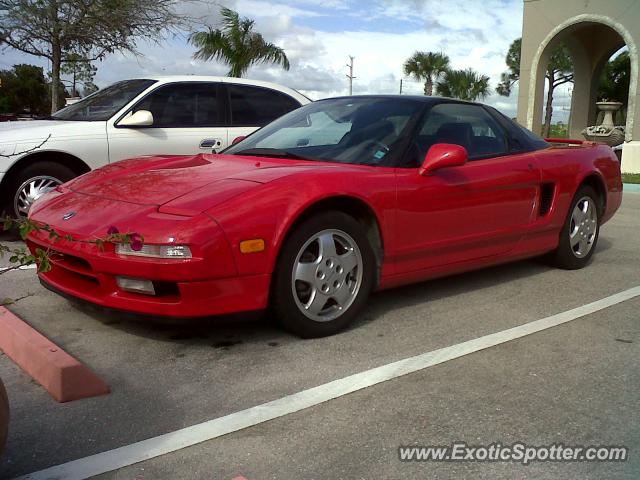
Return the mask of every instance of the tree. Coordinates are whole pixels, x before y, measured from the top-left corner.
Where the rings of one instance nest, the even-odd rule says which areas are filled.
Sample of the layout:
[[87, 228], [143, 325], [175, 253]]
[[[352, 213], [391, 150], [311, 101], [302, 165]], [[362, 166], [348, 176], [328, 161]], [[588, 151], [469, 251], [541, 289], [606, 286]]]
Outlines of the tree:
[[28, 54], [46, 58], [51, 62], [51, 112], [55, 112], [59, 108], [60, 66], [74, 54], [80, 54], [92, 62], [114, 52], [135, 52], [135, 41], [142, 38], [157, 40], [164, 32], [185, 25], [187, 18], [174, 12], [174, 6], [184, 3], [178, 0], [0, 0], [0, 43]]
[[84, 85], [84, 86], [82, 94], [85, 97], [89, 95], [98, 91], [100, 89], [94, 83], [90, 82], [89, 82]]
[[80, 96], [77, 88], [77, 84], [81, 84], [86, 88], [88, 84], [94, 86], [93, 80], [98, 69], [85, 57], [76, 53], [72, 53], [67, 56], [67, 58], [61, 66], [61, 73], [71, 77], [70, 84], [71, 82], [71, 96], [75, 97]]
[[445, 73], [440, 81], [436, 85], [436, 90], [438, 95], [447, 97], [456, 98], [469, 101], [473, 101], [486, 98], [491, 93], [491, 89], [489, 85], [489, 76], [482, 75], [469, 68], [465, 70], [452, 70]]
[[[62, 109], [65, 105], [66, 97], [69, 95], [64, 84], [61, 80], [60, 82], [59, 80], [57, 90], [57, 105]], [[47, 110], [49, 114], [51, 111], [51, 103], [52, 105], [51, 94], [53, 89], [52, 82], [51, 74], [49, 71], [48, 91], [47, 100], [48, 98], [48, 106]]]
[[597, 96], [599, 100], [608, 100], [621, 102], [626, 106], [628, 102], [628, 98], [631, 74], [630, 72], [631, 68], [629, 52], [625, 51], [620, 54], [606, 64], [601, 75]]
[[[568, 49], [565, 44], [560, 44], [552, 54], [548, 64], [545, 76], [548, 88], [547, 93], [543, 136], [548, 137], [549, 135], [553, 111], [553, 97], [555, 89], [559, 86], [573, 81], [573, 67], [570, 54]], [[506, 59], [508, 70], [502, 74], [502, 80], [496, 90], [500, 95], [509, 96], [512, 88], [515, 83], [519, 81], [520, 71], [521, 47], [521, 39], [516, 39], [511, 45], [507, 54]]]
[[501, 81], [496, 88], [496, 93], [503, 96], [510, 96], [512, 87], [518, 82], [520, 73], [521, 53], [521, 37], [513, 41], [506, 56], [505, 60], [508, 70], [501, 74]]
[[207, 61], [213, 59], [222, 61], [230, 66], [229, 77], [242, 77], [252, 65], [259, 63], [273, 63], [282, 66], [285, 70], [289, 70], [290, 64], [283, 49], [266, 41], [260, 33], [253, 31], [254, 21], [248, 18], [241, 18], [238, 13], [228, 8], [221, 8], [222, 29], [209, 29], [208, 31], [196, 32], [190, 35], [189, 42], [197, 48], [193, 58]]
[[10, 70], [4, 70], [0, 71], [0, 113], [16, 113], [23, 110], [17, 106], [18, 99], [15, 93], [15, 87], [17, 83], [14, 70]]
[[44, 76], [43, 69], [40, 67], [24, 64], [14, 65], [13, 69], [0, 72], [0, 112], [5, 113], [15, 113], [28, 112], [33, 115], [40, 115], [46, 113], [47, 109], [48, 95], [48, 86]]
[[433, 93], [433, 86], [449, 69], [450, 62], [448, 56], [442, 53], [426, 52], [421, 52], [417, 51], [404, 63], [404, 71], [405, 75], [414, 77], [416, 80], [425, 82], [424, 89], [424, 95], [431, 96]]

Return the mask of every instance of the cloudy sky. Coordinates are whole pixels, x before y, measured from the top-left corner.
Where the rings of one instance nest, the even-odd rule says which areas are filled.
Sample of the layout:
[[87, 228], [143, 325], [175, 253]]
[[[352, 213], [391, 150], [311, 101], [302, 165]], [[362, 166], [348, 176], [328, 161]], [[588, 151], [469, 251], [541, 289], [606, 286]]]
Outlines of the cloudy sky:
[[[500, 74], [505, 68], [504, 58], [511, 42], [521, 35], [523, 0], [224, 0], [218, 1], [198, 0], [183, 3], [180, 8], [214, 27], [220, 5], [228, 6], [255, 20], [257, 29], [269, 40], [284, 48], [291, 63], [290, 71], [263, 65], [251, 68], [246, 77], [281, 83], [299, 90], [313, 99], [348, 94], [347, 64], [349, 55], [354, 55], [354, 94], [375, 93], [398, 93], [400, 80], [404, 78], [404, 92], [421, 94], [422, 85], [403, 76], [402, 63], [415, 51], [442, 51], [449, 56], [454, 68], [471, 68], [490, 77], [493, 88], [499, 82]], [[222, 63], [196, 61], [192, 59], [194, 48], [187, 43], [185, 34], [168, 38], [160, 44], [138, 43], [139, 56], [115, 54], [98, 63], [96, 82], [100, 88], [121, 79], [156, 74], [179, 74], [224, 75], [229, 69]], [[4, 49], [0, 54], [0, 68], [5, 69], [16, 63], [33, 63], [47, 67], [46, 61]], [[515, 116], [516, 96], [516, 92], [509, 98], [492, 95], [486, 100], [510, 116]]]

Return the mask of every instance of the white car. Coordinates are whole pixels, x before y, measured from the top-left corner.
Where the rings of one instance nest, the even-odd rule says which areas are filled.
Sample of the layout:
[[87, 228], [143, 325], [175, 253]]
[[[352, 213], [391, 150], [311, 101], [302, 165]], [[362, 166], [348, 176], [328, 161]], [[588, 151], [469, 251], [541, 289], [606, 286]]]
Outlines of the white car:
[[0, 123], [0, 209], [13, 216], [26, 216], [31, 205], [38, 197], [60, 184], [95, 168], [124, 159], [143, 155], [212, 153], [224, 149], [237, 137], [245, 136], [284, 114], [311, 101], [295, 90], [271, 83], [227, 77], [173, 76], [127, 80], [116, 83], [57, 112], [46, 120]]

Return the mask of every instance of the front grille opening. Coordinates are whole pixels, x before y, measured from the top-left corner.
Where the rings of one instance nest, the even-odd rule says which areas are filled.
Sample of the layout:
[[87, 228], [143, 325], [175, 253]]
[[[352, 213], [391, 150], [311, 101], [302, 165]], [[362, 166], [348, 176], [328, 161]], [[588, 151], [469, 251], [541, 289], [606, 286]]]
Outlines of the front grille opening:
[[92, 276], [82, 274], [74, 272], [69, 272], [73, 275], [75, 275], [79, 278], [80, 278], [97, 286], [101, 285], [100, 284], [98, 279]]
[[92, 271], [91, 265], [85, 260], [81, 258], [72, 255], [66, 254], [56, 251], [52, 251], [50, 255], [51, 260], [55, 263], [56, 261], [63, 262], [63, 266], [67, 268], [72, 269], [78, 271], [83, 271], [88, 273]]
[[169, 297], [179, 297], [180, 292], [177, 283], [171, 282], [167, 282], [153, 281], [153, 284], [156, 296]]
[[555, 184], [551, 183], [545, 183], [541, 185], [540, 196], [540, 206], [539, 215], [543, 216], [549, 213], [552, 205], [555, 191]]
[[83, 282], [85, 286], [91, 288], [100, 286], [99, 280], [94, 276], [71, 269], [65, 267], [67, 266], [62, 262], [58, 262], [52, 261], [52, 269], [48, 272], [44, 274], [44, 276], [67, 281], [78, 281]]

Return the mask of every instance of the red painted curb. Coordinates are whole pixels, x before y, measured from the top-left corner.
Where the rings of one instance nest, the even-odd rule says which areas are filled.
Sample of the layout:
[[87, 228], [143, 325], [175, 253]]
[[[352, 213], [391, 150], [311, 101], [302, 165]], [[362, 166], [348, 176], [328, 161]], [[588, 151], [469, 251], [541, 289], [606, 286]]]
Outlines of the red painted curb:
[[111, 391], [107, 384], [81, 363], [5, 308], [0, 306], [0, 349], [28, 374], [39, 383], [59, 402], [67, 402], [79, 399], [107, 394]]

